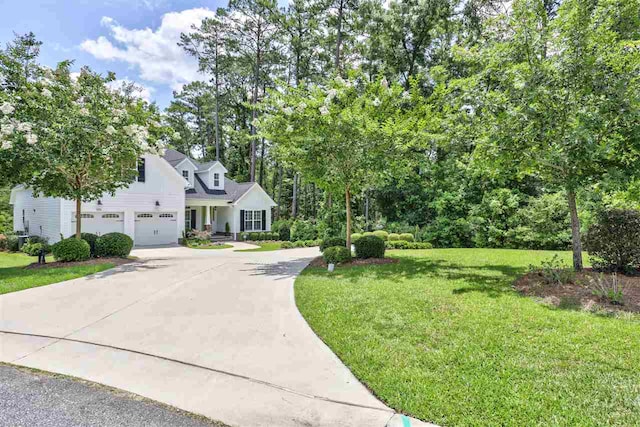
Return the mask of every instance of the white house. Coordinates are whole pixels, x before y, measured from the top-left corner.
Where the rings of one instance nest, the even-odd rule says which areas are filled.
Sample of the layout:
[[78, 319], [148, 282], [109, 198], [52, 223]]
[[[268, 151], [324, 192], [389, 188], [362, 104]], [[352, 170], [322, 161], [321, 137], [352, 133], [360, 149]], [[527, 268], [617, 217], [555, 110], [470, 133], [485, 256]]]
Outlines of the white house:
[[[271, 226], [271, 208], [277, 205], [257, 183], [238, 183], [226, 177], [227, 171], [219, 161], [200, 163], [176, 150], [167, 150], [163, 157], [147, 154], [140, 160], [138, 179], [127, 188], [119, 190], [112, 196], [108, 194], [93, 202], [83, 203], [81, 212], [82, 220], [82, 231], [100, 235], [112, 232], [126, 233], [133, 239], [136, 246], [156, 245], [176, 243], [186, 230], [193, 229], [221, 233], [230, 232], [234, 239], [241, 231], [269, 231]], [[23, 186], [12, 189], [10, 202], [14, 210], [14, 230], [47, 237], [51, 243], [59, 241], [61, 237], [70, 237], [75, 231], [75, 202], [61, 198], [39, 197]]]

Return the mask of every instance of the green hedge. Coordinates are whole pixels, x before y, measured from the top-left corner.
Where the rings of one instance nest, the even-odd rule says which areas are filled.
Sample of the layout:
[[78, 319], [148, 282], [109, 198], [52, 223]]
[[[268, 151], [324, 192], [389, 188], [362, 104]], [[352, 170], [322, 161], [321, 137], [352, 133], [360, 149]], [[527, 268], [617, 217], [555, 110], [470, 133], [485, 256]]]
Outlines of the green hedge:
[[410, 242], [414, 242], [414, 235], [410, 233], [403, 233], [399, 235], [399, 240], [404, 241]]
[[324, 250], [328, 248], [337, 246], [341, 246], [346, 248], [346, 240], [342, 238], [338, 237], [332, 237], [330, 238], [324, 239], [320, 244], [320, 251], [324, 253]]
[[390, 233], [388, 237], [388, 241], [399, 241], [400, 239], [400, 235], [396, 233]]
[[363, 237], [364, 236], [360, 233], [354, 233], [352, 234], [351, 235], [351, 242], [353, 243]]
[[75, 238], [69, 238], [60, 241], [52, 246], [52, 251], [56, 261], [65, 262], [84, 261], [90, 259], [90, 245], [84, 240], [79, 240]]
[[385, 251], [385, 244], [384, 240], [379, 237], [372, 235], [368, 236], [364, 236], [356, 242], [354, 243], [356, 258], [362, 259], [371, 258], [383, 258]]
[[109, 233], [99, 237], [96, 241], [95, 246], [96, 257], [120, 257], [124, 258], [129, 255], [133, 247], [133, 240], [128, 235], [121, 233]]
[[433, 244], [426, 242], [412, 242], [406, 241], [400, 240], [402, 241], [390, 241], [386, 242], [386, 248], [389, 249], [433, 249]]
[[350, 261], [352, 257], [350, 249], [346, 248], [346, 246], [333, 246], [325, 249], [323, 256], [324, 260], [329, 264], [339, 264], [344, 263]]
[[377, 230], [373, 232], [373, 235], [380, 238], [384, 241], [387, 241], [389, 236], [389, 233], [383, 230]]

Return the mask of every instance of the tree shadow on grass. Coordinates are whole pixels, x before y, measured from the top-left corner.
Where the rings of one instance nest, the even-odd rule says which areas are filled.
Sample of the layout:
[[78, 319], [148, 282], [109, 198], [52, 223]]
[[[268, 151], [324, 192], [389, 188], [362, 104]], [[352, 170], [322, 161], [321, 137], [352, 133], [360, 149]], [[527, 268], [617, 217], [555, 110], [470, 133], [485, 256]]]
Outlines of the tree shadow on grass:
[[[443, 280], [460, 283], [460, 287], [451, 291], [455, 295], [463, 295], [468, 293], [481, 292], [492, 298], [496, 298], [506, 294], [514, 294], [511, 285], [516, 278], [525, 272], [526, 268], [500, 264], [472, 265], [464, 265], [448, 261], [436, 259], [408, 257], [401, 257], [399, 263], [395, 264], [360, 266], [350, 266], [340, 267], [334, 274], [355, 284], [363, 279], [388, 280], [396, 283], [417, 278]], [[305, 274], [324, 276], [328, 275], [327, 271], [316, 269], [308, 269]]]

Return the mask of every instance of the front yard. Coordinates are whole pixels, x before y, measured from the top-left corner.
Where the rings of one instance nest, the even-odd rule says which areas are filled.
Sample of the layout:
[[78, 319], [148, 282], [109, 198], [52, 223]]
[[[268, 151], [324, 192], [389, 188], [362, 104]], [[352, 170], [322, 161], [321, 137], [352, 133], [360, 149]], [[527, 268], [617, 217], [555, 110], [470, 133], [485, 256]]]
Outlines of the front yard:
[[[395, 410], [441, 425], [640, 425], [640, 316], [623, 313], [615, 317], [569, 308], [556, 308], [517, 293], [511, 288], [515, 279], [526, 272], [528, 266], [549, 259], [555, 252], [481, 249], [444, 249], [418, 251], [390, 251], [389, 255], [400, 259], [400, 263], [360, 267], [340, 267], [332, 275], [322, 268], [310, 267], [296, 280], [295, 290], [298, 307], [313, 329], [373, 392]], [[571, 253], [558, 253], [569, 265]]]
[[[12, 253], [0, 252], [0, 294], [18, 291], [34, 287], [43, 286], [92, 274], [111, 268], [115, 265], [110, 262], [86, 265], [78, 265], [66, 267], [40, 268], [29, 269], [24, 267], [32, 263], [37, 261], [37, 257], [31, 257], [21, 253]], [[49, 256], [47, 262], [54, 261]]]

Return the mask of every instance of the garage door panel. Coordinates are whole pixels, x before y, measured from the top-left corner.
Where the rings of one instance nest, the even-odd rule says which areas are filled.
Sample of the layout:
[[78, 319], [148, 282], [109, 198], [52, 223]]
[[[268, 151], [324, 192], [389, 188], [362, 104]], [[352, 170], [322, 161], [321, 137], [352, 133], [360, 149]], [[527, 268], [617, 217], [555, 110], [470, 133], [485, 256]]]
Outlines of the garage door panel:
[[156, 212], [152, 213], [143, 213], [136, 213], [135, 222], [135, 242], [136, 246], [146, 246], [167, 244], [176, 243], [177, 239], [177, 213]]
[[[88, 233], [95, 234], [99, 236], [110, 233], [116, 232], [123, 233], [124, 227], [124, 213], [102, 212], [86, 212], [81, 214], [81, 231], [84, 233]], [[72, 230], [75, 230], [76, 223], [75, 214], [72, 220]]]

